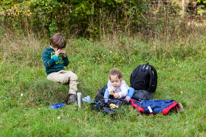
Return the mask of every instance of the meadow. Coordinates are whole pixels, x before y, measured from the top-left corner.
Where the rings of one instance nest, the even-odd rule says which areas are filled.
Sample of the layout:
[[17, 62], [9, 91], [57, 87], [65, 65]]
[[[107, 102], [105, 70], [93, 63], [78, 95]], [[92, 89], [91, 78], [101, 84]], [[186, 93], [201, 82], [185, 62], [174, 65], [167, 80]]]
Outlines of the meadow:
[[1, 27], [0, 36], [0, 132], [0, 137], [36, 136], [34, 137], [43, 136], [147, 136], [151, 137], [156, 136], [196, 136], [201, 137], [206, 136], [206, 97], [205, 93], [206, 89], [206, 41], [204, 33], [191, 33], [184, 37], [180, 37], [172, 41], [167, 40], [163, 41], [155, 38], [149, 41], [143, 40], [139, 34], [132, 37], [121, 35], [114, 37], [106, 37], [102, 40], [90, 41], [83, 38], [73, 38], [67, 40], [66, 52], [70, 61], [70, 65], [64, 69], [70, 70], [76, 73], [79, 79], [78, 91], [83, 93], [83, 97], [89, 95], [93, 102], [95, 96], [98, 92], [108, 81], [108, 74], [111, 69], [115, 67], [119, 68], [122, 72], [125, 80], [129, 86], [130, 75], [134, 68], [141, 64], [149, 63], [156, 68], [158, 75], [158, 85], [154, 99], [169, 99], [174, 100], [183, 104], [184, 110], [183, 114], [172, 111], [166, 116], [159, 114], [149, 117], [139, 112], [130, 105], [122, 108], [125, 111], [120, 111], [113, 115], [107, 115], [91, 110], [89, 103], [83, 103], [82, 109], [78, 109], [76, 104], [66, 106], [60, 109], [51, 109], [50, 105], [64, 102], [65, 97], [69, 89], [68, 85], [62, 85], [47, 80], [44, 66], [41, 57], [42, 52], [49, 44], [49, 39], [45, 39], [32, 34], [20, 35]]

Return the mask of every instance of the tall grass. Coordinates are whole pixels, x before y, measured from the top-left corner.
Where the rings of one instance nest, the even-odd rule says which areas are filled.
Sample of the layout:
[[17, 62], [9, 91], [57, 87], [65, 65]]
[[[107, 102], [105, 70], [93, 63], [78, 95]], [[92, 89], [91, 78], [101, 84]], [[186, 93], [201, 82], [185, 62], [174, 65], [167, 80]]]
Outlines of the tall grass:
[[82, 109], [78, 109], [76, 104], [67, 106], [61, 109], [55, 110], [49, 108], [50, 105], [63, 102], [69, 89], [68, 85], [63, 85], [46, 80], [45, 70], [42, 62], [41, 55], [43, 51], [49, 44], [48, 40], [42, 39], [32, 34], [24, 36], [16, 35], [8, 30], [1, 28], [0, 39], [0, 65], [0, 75], [1, 79], [0, 84], [0, 136], [206, 136], [205, 118], [206, 112], [206, 98], [205, 93], [206, 75], [205, 64], [206, 50], [205, 46], [206, 42], [204, 34], [200, 33], [196, 31], [184, 37], [178, 37], [174, 40], [166, 39], [163, 41], [159, 36], [149, 41], [139, 35], [133, 37], [129, 37], [122, 35], [118, 35], [114, 37], [107, 37], [101, 41], [90, 41], [86, 39], [68, 39], [66, 49], [65, 49], [70, 61], [70, 65], [66, 69], [71, 70], [77, 74], [79, 78], [78, 92], [82, 92], [83, 96], [90, 95], [93, 101], [95, 96], [98, 92], [97, 89], [101, 88], [107, 83], [109, 71], [116, 66], [121, 70], [128, 85], [131, 72], [138, 65], [148, 62], [156, 68], [158, 73], [158, 87], [153, 99], [173, 99], [183, 104], [185, 112], [180, 114], [172, 111], [166, 116], [159, 114], [153, 118], [140, 113], [131, 106], [126, 106], [122, 108], [125, 112], [121, 111], [114, 115], [104, 115], [95, 111], [91, 110], [89, 104], [84, 103]]

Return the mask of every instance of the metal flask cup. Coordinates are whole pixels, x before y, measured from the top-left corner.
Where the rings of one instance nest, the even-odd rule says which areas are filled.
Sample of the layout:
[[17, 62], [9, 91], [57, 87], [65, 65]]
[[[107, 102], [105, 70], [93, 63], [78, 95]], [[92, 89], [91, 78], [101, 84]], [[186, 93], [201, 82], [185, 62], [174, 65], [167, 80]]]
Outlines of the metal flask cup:
[[81, 92], [78, 92], [77, 95], [77, 99], [78, 107], [81, 108], [82, 100], [82, 96]]

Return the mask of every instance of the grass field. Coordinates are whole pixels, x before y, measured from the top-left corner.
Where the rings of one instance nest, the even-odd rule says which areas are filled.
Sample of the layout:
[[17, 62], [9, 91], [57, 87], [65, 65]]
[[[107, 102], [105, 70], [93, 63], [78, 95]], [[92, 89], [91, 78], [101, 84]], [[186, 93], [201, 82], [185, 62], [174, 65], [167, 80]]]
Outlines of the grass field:
[[78, 92], [82, 92], [83, 96], [90, 95], [93, 101], [95, 96], [102, 87], [107, 83], [109, 71], [116, 66], [122, 71], [124, 78], [128, 85], [131, 72], [138, 65], [148, 62], [156, 68], [158, 73], [158, 85], [154, 99], [172, 99], [182, 103], [184, 107], [184, 113], [178, 113], [172, 110], [166, 117], [161, 114], [150, 117], [137, 111], [130, 105], [122, 108], [125, 112], [120, 111], [113, 115], [104, 115], [91, 109], [89, 103], [84, 103], [82, 109], [78, 109], [77, 105], [73, 104], [59, 109], [50, 109], [50, 105], [63, 102], [69, 89], [68, 85], [63, 85], [46, 80], [45, 70], [42, 62], [41, 55], [43, 51], [49, 44], [48, 40], [40, 39], [32, 35], [22, 36], [17, 36], [9, 32], [1, 31], [0, 36], [0, 100], [0, 137], [16, 136], [85, 136], [181, 136], [196, 136], [201, 137], [206, 136], [206, 72], [206, 41], [204, 35], [192, 35], [182, 39], [166, 44], [162, 41], [154, 40], [150, 42], [145, 42], [137, 36], [132, 38], [126, 37], [122, 37], [118, 39], [107, 39], [97, 42], [91, 42], [85, 39], [71, 39], [67, 41], [66, 52], [70, 61], [70, 65], [65, 69], [74, 71], [79, 78]]

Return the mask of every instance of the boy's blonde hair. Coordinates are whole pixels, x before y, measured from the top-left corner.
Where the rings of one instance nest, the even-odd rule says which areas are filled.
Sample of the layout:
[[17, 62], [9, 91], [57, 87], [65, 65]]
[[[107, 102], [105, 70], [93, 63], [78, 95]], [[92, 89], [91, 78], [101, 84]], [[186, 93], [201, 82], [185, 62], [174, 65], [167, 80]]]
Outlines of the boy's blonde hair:
[[66, 46], [66, 40], [64, 36], [60, 33], [56, 33], [55, 35], [50, 38], [50, 45], [54, 47], [56, 47], [60, 49], [67, 47]]
[[115, 68], [111, 70], [109, 74], [109, 80], [111, 77], [111, 75], [117, 75], [119, 79], [123, 78], [123, 76], [121, 72], [118, 68]]

